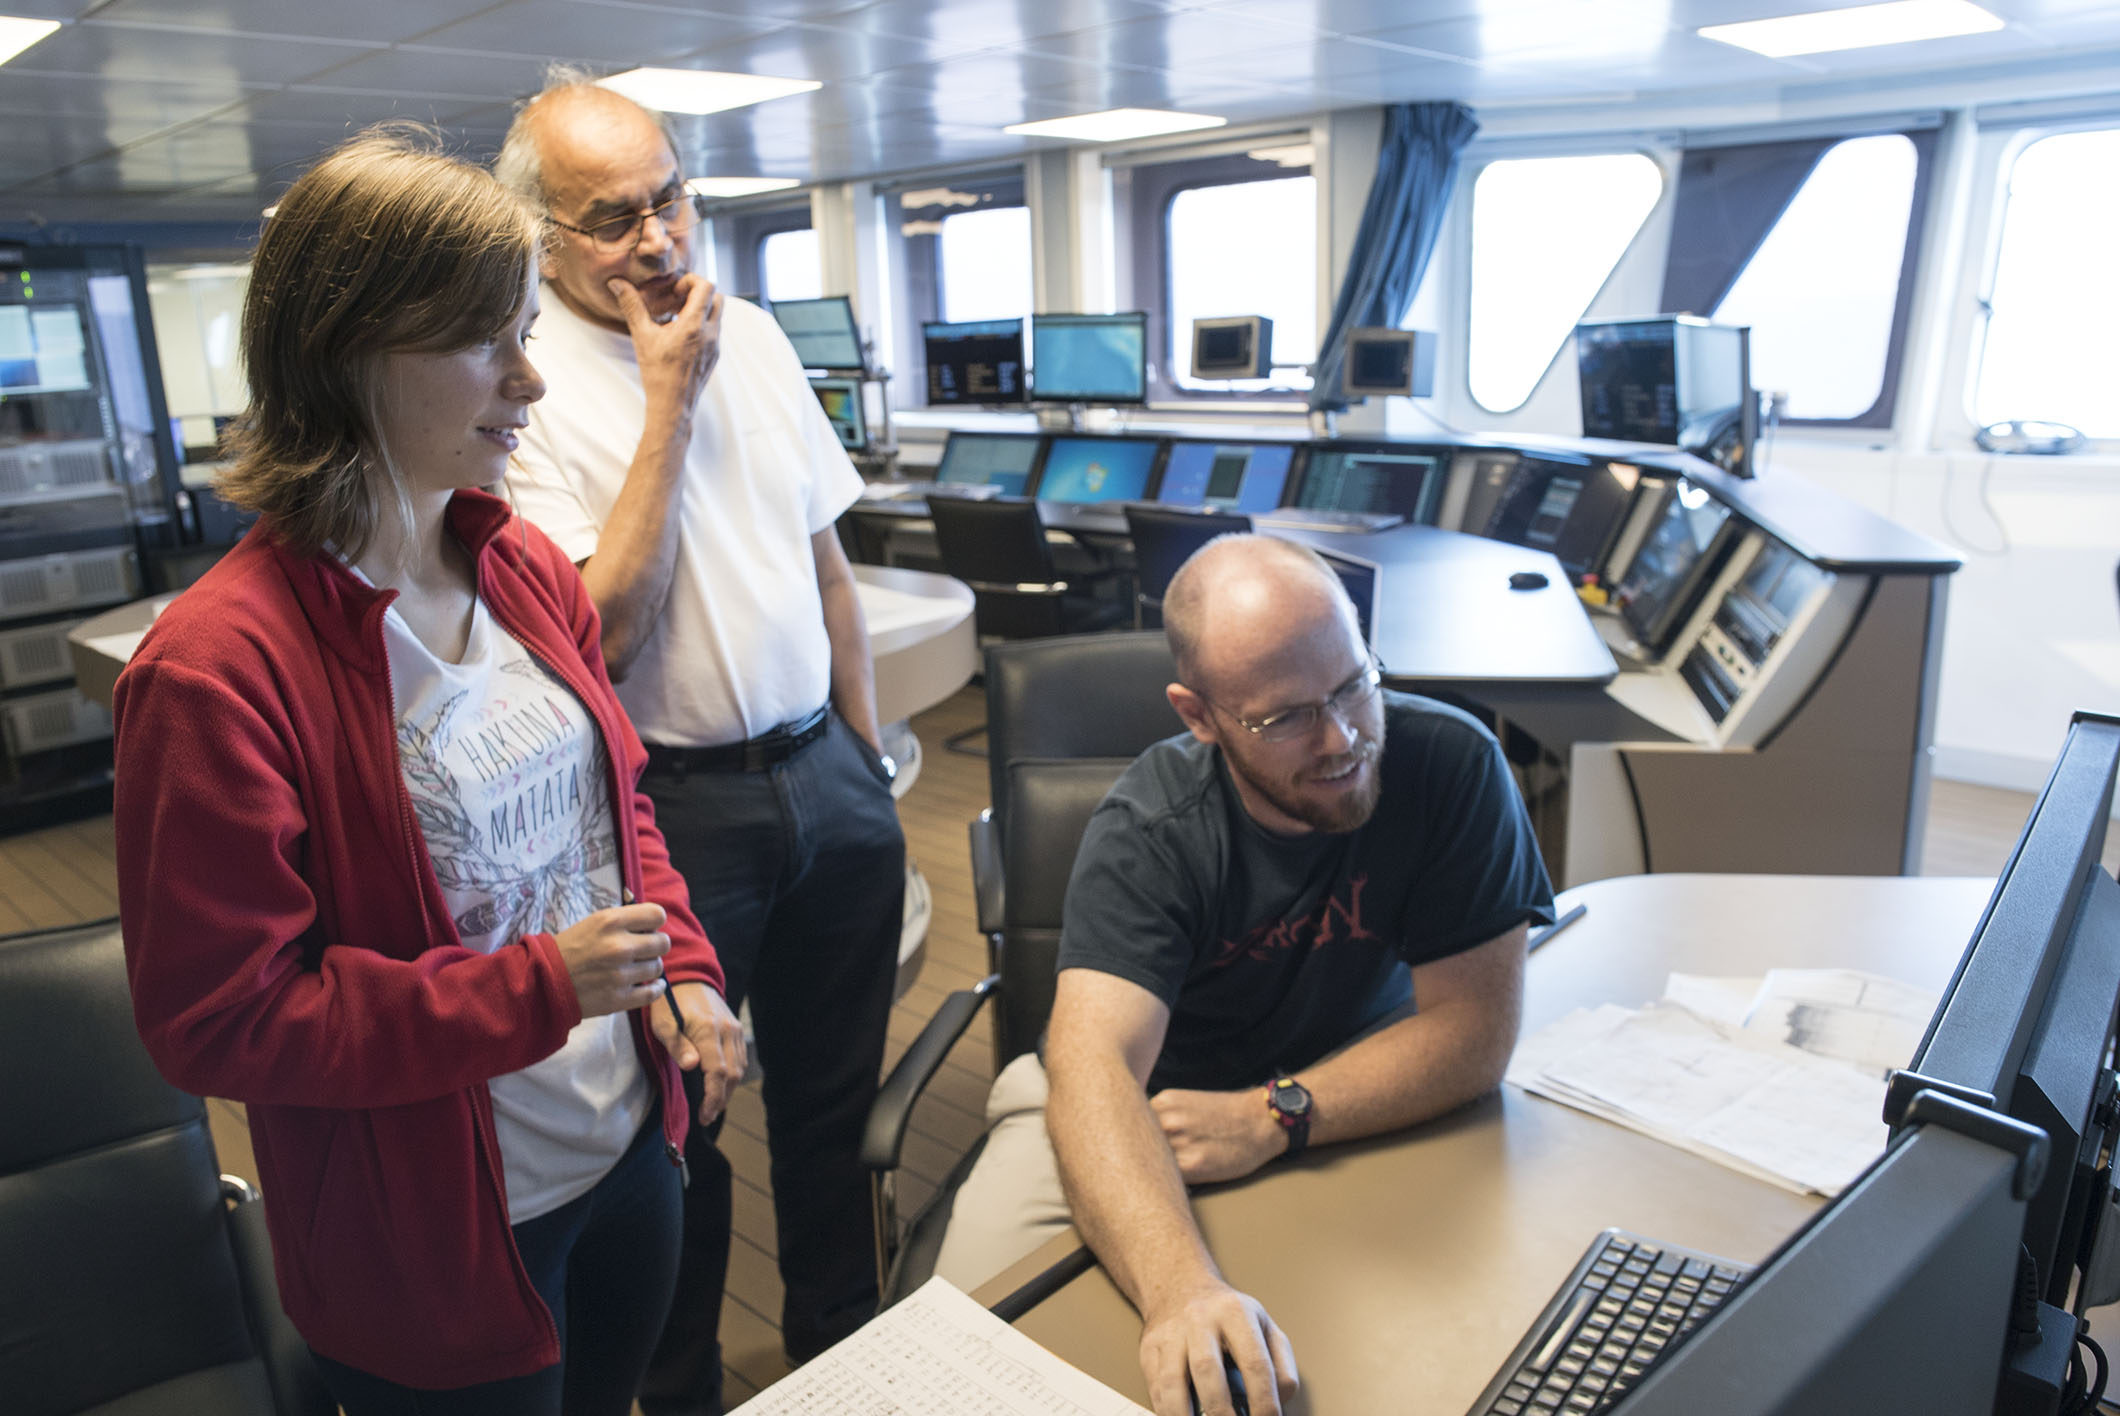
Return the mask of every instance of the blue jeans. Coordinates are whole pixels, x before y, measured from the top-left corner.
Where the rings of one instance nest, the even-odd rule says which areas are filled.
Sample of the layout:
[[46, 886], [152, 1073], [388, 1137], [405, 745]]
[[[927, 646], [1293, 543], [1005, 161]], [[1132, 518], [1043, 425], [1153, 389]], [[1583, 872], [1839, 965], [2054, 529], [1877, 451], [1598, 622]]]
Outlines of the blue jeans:
[[561, 1363], [525, 1376], [444, 1391], [405, 1387], [317, 1355], [315, 1360], [327, 1389], [349, 1416], [627, 1416], [669, 1304], [677, 1268], [681, 1228], [680, 1172], [664, 1154], [659, 1111], [648, 1120], [618, 1163], [588, 1194], [512, 1228], [524, 1268], [552, 1315], [560, 1337]]
[[[732, 1009], [749, 999], [763, 1081], [776, 1212], [784, 1345], [796, 1361], [815, 1354], [872, 1316], [877, 1298], [871, 1201], [859, 1154], [864, 1122], [877, 1090], [902, 923], [904, 843], [889, 787], [873, 751], [834, 713], [826, 734], [783, 763], [759, 772], [648, 771], [641, 783], [696, 912], [723, 965]], [[717, 1146], [720, 1123], [692, 1129], [686, 1149], [692, 1182], [685, 1196], [684, 1256], [675, 1299], [640, 1398], [648, 1416], [711, 1416], [721, 1410], [719, 1325], [730, 1242], [732, 1174]]]

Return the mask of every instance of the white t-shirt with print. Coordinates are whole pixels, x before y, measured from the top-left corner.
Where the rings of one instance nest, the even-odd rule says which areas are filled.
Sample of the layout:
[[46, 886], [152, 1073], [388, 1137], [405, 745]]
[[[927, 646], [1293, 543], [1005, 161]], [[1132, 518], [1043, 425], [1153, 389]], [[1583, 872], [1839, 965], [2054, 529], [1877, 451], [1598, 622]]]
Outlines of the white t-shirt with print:
[[[596, 910], [619, 904], [622, 887], [604, 744], [584, 706], [476, 601], [464, 658], [454, 665], [433, 656], [392, 606], [383, 621], [396, 707], [400, 762], [419, 826], [463, 946], [486, 953], [512, 944], [527, 932], [557, 933]], [[558, 1052], [489, 1083], [513, 1224], [544, 1214], [588, 1192], [620, 1158], [649, 1115], [653, 1098], [624, 1013], [581, 1020]]]
[[[824, 626], [810, 537], [828, 528], [859, 495], [861, 482], [803, 374], [799, 359], [772, 317], [747, 301], [725, 299], [719, 358], [696, 407], [683, 475], [678, 549], [670, 594], [662, 615], [617, 692], [641, 736], [651, 743], [704, 747], [741, 741], [811, 713], [828, 700], [831, 647]], [[547, 286], [529, 355], [548, 386], [510, 463], [508, 489], [518, 509], [577, 563], [591, 557], [624, 482], [645, 423], [645, 398], [631, 336], [584, 321]]]

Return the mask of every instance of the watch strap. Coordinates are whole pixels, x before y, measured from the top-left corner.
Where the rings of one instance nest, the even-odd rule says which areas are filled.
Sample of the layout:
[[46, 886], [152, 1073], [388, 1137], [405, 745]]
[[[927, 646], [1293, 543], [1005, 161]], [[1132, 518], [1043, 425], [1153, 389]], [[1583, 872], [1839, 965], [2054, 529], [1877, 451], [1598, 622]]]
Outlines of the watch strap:
[[[1291, 1078], [1284, 1076], [1273, 1079], [1266, 1088], [1266, 1104], [1288, 1137], [1284, 1158], [1293, 1158], [1301, 1154], [1308, 1144], [1311, 1118], [1311, 1097], [1309, 1092]], [[1301, 1099], [1299, 1107], [1284, 1109], [1281, 1101], [1285, 1089]]]

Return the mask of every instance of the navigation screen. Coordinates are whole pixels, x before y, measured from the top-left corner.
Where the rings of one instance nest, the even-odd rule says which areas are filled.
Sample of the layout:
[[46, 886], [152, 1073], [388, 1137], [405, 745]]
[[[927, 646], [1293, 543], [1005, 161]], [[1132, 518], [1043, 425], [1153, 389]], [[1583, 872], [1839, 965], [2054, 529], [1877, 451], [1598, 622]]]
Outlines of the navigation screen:
[[1622, 616], [1638, 642], [1651, 651], [1661, 651], [1689, 603], [1707, 559], [1730, 519], [1730, 510], [1701, 489], [1681, 480], [1668, 500], [1653, 532], [1640, 548], [1615, 594]]
[[1415, 524], [1432, 524], [1441, 479], [1435, 475], [1437, 457], [1407, 450], [1349, 448], [1322, 443], [1313, 448], [1297, 504], [1308, 509], [1394, 513]]
[[861, 344], [848, 297], [835, 296], [816, 299], [775, 301], [770, 310], [790, 340], [804, 368], [860, 370], [864, 367]]
[[1621, 470], [1607, 464], [1564, 462], [1528, 456], [1521, 457], [1482, 532], [1490, 538], [1552, 552], [1572, 576], [1580, 577], [1596, 567], [1629, 504], [1637, 476], [1632, 468]]
[[1669, 321], [1646, 321], [1635, 324], [1583, 325], [1577, 331], [1584, 436], [1673, 445], [1680, 441], [1675, 340]]
[[1139, 312], [1092, 315], [1032, 315], [1032, 384], [1034, 396], [1041, 401], [1097, 403], [1138, 403], [1146, 400], [1146, 314]]
[[1294, 457], [1295, 445], [1173, 441], [1157, 496], [1165, 504], [1191, 507], [1202, 506], [1247, 512], [1263, 512], [1279, 506]]
[[34, 305], [0, 305], [0, 395], [30, 394], [86, 390], [91, 387], [86, 336], [79, 308], [71, 304]]
[[1003, 495], [1022, 496], [1042, 440], [1037, 435], [951, 432], [935, 476], [938, 482], [967, 485], [994, 485]]
[[1022, 320], [1004, 320], [923, 324], [923, 338], [927, 376], [927, 402], [931, 405], [1023, 403], [1029, 397], [1025, 380]]
[[851, 451], [866, 451], [868, 440], [859, 381], [852, 379], [819, 378], [811, 380], [811, 385], [842, 446]]
[[1159, 444], [1155, 439], [1061, 437], [1053, 437], [1039, 480], [1038, 495], [1041, 500], [1080, 503], [1138, 500], [1144, 496]]

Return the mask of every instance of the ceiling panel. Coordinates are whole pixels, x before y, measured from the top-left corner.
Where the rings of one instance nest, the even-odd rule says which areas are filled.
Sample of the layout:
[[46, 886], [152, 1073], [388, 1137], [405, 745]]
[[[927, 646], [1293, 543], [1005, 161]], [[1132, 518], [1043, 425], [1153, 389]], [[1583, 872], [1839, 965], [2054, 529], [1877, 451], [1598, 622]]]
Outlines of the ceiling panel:
[[688, 57], [683, 66], [833, 82], [870, 75], [888, 69], [926, 64], [957, 50], [949, 46], [938, 46], [918, 37], [805, 24], [756, 38], [710, 47]]
[[[401, 119], [446, 126], [465, 120], [465, 116], [490, 111], [499, 100], [461, 97], [436, 98], [401, 94], [347, 91], [329, 84], [317, 85], [294, 85], [281, 89], [247, 95], [241, 111], [254, 121], [305, 125], [314, 132], [345, 127], [358, 128], [386, 120]], [[505, 112], [506, 103], [498, 103]]]
[[108, 83], [167, 79], [176, 74], [193, 84], [221, 83], [232, 94], [242, 86], [282, 84], [342, 62], [363, 51], [337, 43], [237, 37], [163, 29], [144, 30], [83, 24], [66, 27], [16, 57], [5, 66], [9, 73], [66, 73]]
[[512, 99], [536, 92], [542, 85], [546, 64], [545, 59], [411, 47], [405, 47], [359, 57], [310, 79], [311, 84], [361, 92], [491, 100]]
[[564, 59], [589, 65], [625, 67], [661, 63], [708, 48], [750, 38], [783, 26], [784, 22], [767, 18], [727, 17], [709, 13], [609, 5], [590, 0], [516, 0], [421, 36], [422, 47]]
[[857, 11], [827, 19], [821, 22], [852, 33], [919, 40], [926, 48], [925, 58], [937, 58], [1143, 19], [1160, 19], [1170, 12], [1156, 0], [1038, 0], [1034, 3], [1008, 4], [987, 0], [880, 0]]
[[[148, 24], [252, 34], [285, 34], [389, 43], [413, 40], [432, 29], [493, 6], [496, 0], [366, 0], [336, 5], [291, 3], [287, 0], [110, 0], [100, 5], [79, 7], [95, 10], [90, 24]], [[20, 0], [7, 0], [8, 8], [13, 11]]]

